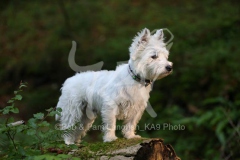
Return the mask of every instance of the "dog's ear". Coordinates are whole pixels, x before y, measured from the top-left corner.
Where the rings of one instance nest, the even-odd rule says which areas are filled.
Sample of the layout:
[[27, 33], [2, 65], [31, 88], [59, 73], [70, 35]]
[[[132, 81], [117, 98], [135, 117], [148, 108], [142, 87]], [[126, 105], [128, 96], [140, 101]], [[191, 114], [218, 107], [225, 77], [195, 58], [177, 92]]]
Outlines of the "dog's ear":
[[149, 40], [151, 35], [149, 30], [146, 28], [145, 28], [138, 34], [139, 38], [138, 44], [141, 44], [145, 43], [146, 44]]
[[159, 31], [158, 29], [154, 35], [154, 37], [155, 37], [159, 40], [163, 40], [164, 38], [164, 36], [163, 29], [159, 29]]
[[139, 55], [135, 53], [138, 53], [139, 50], [143, 50], [145, 46], [146, 46], [149, 41], [151, 37], [151, 35], [150, 31], [146, 28], [144, 29], [140, 32], [138, 34], [133, 40], [133, 42], [130, 47], [129, 49], [131, 58], [135, 59], [135, 58]]

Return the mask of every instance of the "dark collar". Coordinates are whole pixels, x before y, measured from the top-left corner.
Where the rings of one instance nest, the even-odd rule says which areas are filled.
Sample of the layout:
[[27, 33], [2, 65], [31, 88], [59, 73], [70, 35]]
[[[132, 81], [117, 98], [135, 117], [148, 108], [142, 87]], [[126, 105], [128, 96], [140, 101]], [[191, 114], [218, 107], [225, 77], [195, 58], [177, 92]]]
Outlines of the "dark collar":
[[150, 84], [152, 83], [152, 81], [147, 79], [142, 78], [138, 75], [135, 74], [131, 68], [129, 64], [128, 66], [129, 66], [128, 72], [129, 70], [129, 73], [133, 79], [142, 84], [146, 87]]

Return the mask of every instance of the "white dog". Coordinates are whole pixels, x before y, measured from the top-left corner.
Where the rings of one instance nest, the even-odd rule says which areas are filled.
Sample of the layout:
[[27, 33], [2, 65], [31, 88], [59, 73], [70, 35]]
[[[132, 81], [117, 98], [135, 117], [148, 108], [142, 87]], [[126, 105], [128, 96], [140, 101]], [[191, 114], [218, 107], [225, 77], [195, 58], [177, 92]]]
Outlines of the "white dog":
[[115, 71], [105, 71], [105, 70], [96, 72], [90, 71], [76, 74], [76, 75], [67, 79], [63, 85], [62, 89], [62, 94], [56, 107], [62, 108], [61, 116], [57, 116], [56, 119], [60, 120], [62, 129], [66, 129], [75, 126], [74, 130], [70, 131], [64, 135], [64, 140], [66, 144], [72, 144], [75, 142], [80, 142], [81, 137], [83, 137], [92, 125], [98, 113], [102, 116], [104, 137], [103, 138], [104, 142], [108, 142], [118, 139], [115, 135], [116, 119], [124, 120], [124, 127], [122, 131], [124, 137], [128, 139], [133, 138], [138, 138], [141, 136], [135, 134], [136, 126], [140, 119], [145, 109], [146, 109], [152, 82], [168, 75], [172, 72], [172, 62], [167, 61], [169, 53], [163, 41], [163, 29], [159, 29], [153, 36], [148, 29], [143, 29], [133, 40], [130, 49], [130, 59], [127, 64], [124, 64], [117, 67]]

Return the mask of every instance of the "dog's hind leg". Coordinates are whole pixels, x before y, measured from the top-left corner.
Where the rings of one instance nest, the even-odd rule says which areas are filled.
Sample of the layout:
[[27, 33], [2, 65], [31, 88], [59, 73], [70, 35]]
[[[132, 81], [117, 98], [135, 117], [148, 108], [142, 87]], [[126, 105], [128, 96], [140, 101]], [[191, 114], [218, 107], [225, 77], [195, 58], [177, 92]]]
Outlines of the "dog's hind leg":
[[61, 130], [65, 130], [63, 136], [64, 140], [66, 144], [74, 144], [76, 136], [75, 136], [77, 132], [77, 125], [82, 118], [83, 113], [82, 112], [83, 109], [86, 105], [83, 100], [79, 100], [79, 98], [77, 97], [69, 96], [68, 94], [64, 93], [59, 99], [59, 101], [57, 105], [57, 107], [62, 109], [61, 116], [59, 117], [60, 121]]
[[96, 118], [96, 113], [93, 112], [89, 106], [83, 108], [85, 109], [82, 112], [82, 116], [80, 121], [77, 125], [77, 128], [75, 134], [75, 141], [76, 143], [80, 143], [81, 142], [81, 138], [83, 138], [86, 134], [87, 132], [91, 127], [93, 123]]

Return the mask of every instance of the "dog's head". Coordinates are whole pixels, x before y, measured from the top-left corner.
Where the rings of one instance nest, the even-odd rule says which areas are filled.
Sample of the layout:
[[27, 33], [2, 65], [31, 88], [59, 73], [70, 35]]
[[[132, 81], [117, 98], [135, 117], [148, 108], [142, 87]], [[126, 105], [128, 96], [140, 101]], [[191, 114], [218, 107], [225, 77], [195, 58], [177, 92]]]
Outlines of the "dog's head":
[[140, 32], [138, 34], [133, 40], [133, 42], [129, 48], [130, 52], [130, 58], [129, 62], [136, 74], [140, 75], [141, 77], [146, 79], [155, 80], [160, 79], [168, 75], [172, 72], [172, 67], [173, 63], [169, 61], [168, 60], [169, 52], [166, 48], [166, 46], [164, 42], [163, 41], [164, 37], [163, 30], [161, 29], [159, 30], [153, 35], [152, 36], [149, 30], [145, 28]]

